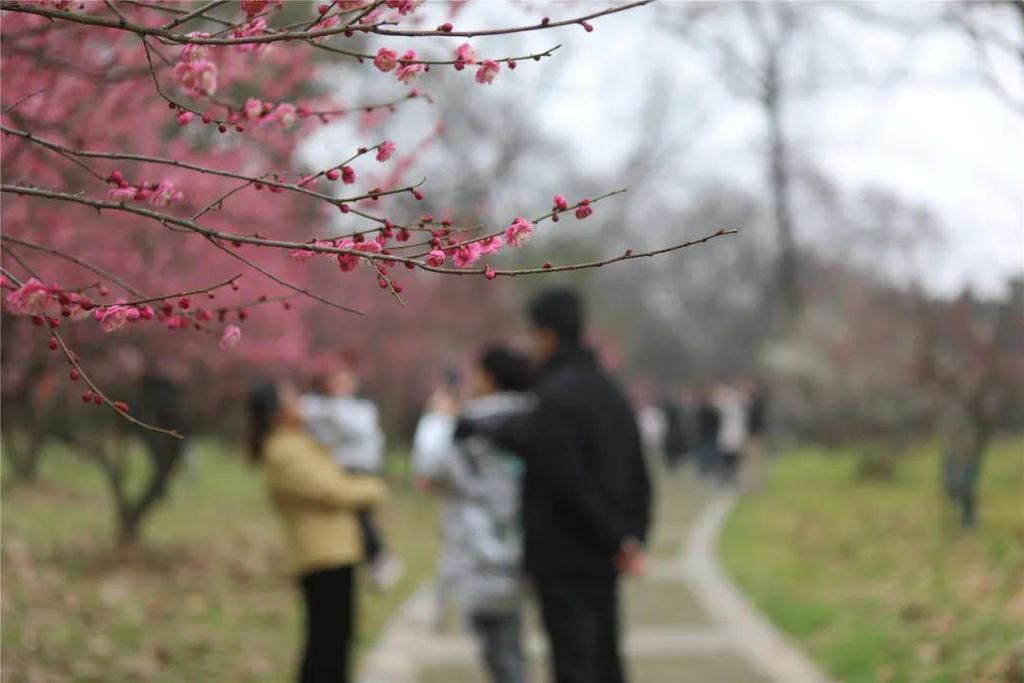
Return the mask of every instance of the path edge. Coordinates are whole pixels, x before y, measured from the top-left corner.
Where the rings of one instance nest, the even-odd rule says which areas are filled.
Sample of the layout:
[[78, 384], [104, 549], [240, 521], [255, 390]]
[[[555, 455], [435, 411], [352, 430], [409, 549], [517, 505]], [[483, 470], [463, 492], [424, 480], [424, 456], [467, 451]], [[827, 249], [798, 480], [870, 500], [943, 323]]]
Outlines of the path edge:
[[757, 610], [726, 573], [719, 562], [717, 548], [723, 527], [738, 499], [737, 493], [720, 494], [708, 504], [688, 533], [682, 560], [685, 575], [690, 582], [695, 597], [705, 611], [724, 629], [733, 636], [737, 648], [754, 668], [780, 683], [827, 683], [831, 680], [797, 647], [773, 625], [765, 615]]

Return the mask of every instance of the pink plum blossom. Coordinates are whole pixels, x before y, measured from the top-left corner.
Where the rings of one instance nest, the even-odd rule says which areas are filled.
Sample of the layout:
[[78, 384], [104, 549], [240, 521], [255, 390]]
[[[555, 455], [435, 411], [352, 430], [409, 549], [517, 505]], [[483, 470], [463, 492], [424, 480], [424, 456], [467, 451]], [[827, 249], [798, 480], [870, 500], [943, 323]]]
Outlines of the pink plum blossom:
[[593, 211], [590, 205], [590, 199], [582, 199], [579, 204], [575, 212], [575, 217], [581, 220], [586, 218], [591, 215]]
[[375, 240], [369, 240], [371, 241], [366, 241], [355, 244], [354, 248], [355, 250], [369, 253], [379, 253], [382, 249], [380, 243]]
[[422, 1], [423, 0], [387, 0], [387, 6], [392, 9], [397, 9], [400, 15], [404, 16], [410, 14], [415, 11]]
[[475, 75], [476, 82], [482, 84], [490, 84], [494, 80], [500, 69], [500, 64], [493, 60], [484, 60], [481, 64]]
[[477, 55], [473, 47], [468, 43], [464, 43], [458, 47], [456, 51], [456, 60], [461, 61], [467, 64], [475, 64]]
[[378, 51], [376, 56], [373, 61], [374, 65], [382, 72], [387, 72], [393, 70], [398, 64], [396, 51], [382, 46]]
[[446, 255], [444, 251], [440, 249], [433, 249], [428, 255], [426, 259], [427, 266], [436, 267], [440, 267], [444, 265], [446, 259]]
[[496, 253], [500, 250], [502, 246], [501, 239], [497, 236], [492, 236], [479, 241], [478, 243], [481, 255], [486, 255]]
[[255, 15], [260, 13], [269, 8], [282, 8], [284, 4], [284, 0], [240, 0], [241, 8], [250, 19]]
[[533, 223], [523, 217], [517, 217], [505, 231], [505, 242], [510, 246], [517, 247], [521, 246], [531, 238], [534, 228]]
[[[312, 28], [313, 31], [321, 31], [333, 28], [342, 24], [341, 18], [337, 15], [333, 15], [319, 20]], [[327, 38], [332, 37], [328, 35], [329, 36], [321, 36], [311, 39], [317, 43], [321, 42]]]
[[403, 64], [396, 69], [396, 76], [399, 81], [407, 84], [413, 80], [418, 74], [426, 70], [426, 65], [419, 63], [412, 63], [416, 58], [417, 54], [415, 50], [410, 49], [402, 56]]
[[179, 85], [188, 93], [194, 96], [212, 96], [217, 92], [218, 76], [217, 66], [211, 61], [204, 58], [191, 61], [179, 61], [174, 68], [174, 76]]
[[287, 128], [291, 127], [296, 122], [297, 116], [297, 108], [292, 103], [281, 103], [263, 120], [269, 122], [279, 123], [282, 127]]
[[[262, 35], [267, 27], [267, 22], [261, 17], [247, 23], [240, 27], [235, 28], [232, 35], [236, 38], [248, 38]], [[252, 52], [258, 54], [267, 48], [268, 43], [240, 43], [234, 45], [235, 50], [239, 52]]]
[[[209, 52], [209, 46], [201, 44], [190, 44], [185, 45], [182, 50], [180, 57], [180, 61], [190, 63], [205, 59]], [[210, 38], [210, 34], [206, 32], [192, 32], [186, 35], [193, 38], [202, 39]]]
[[[358, 257], [353, 254], [338, 254], [337, 259], [339, 267], [342, 272], [350, 272], [356, 269], [358, 265]], [[355, 243], [350, 239], [343, 239], [336, 244], [337, 248], [350, 250], [355, 248]]]
[[229, 324], [224, 329], [218, 344], [218, 348], [222, 350], [227, 350], [237, 346], [241, 338], [241, 330], [237, 325]]
[[158, 207], [165, 207], [173, 203], [179, 202], [183, 197], [183, 193], [176, 189], [174, 182], [169, 180], [164, 180], [154, 189], [148, 200], [151, 205]]
[[[116, 305], [95, 309], [94, 314], [95, 319], [100, 322], [102, 329], [108, 333], [120, 328], [129, 320], [129, 310], [135, 310], [131, 307], [117, 304]], [[136, 310], [136, 319], [139, 313]]]
[[395, 151], [396, 147], [394, 143], [390, 141], [385, 141], [379, 146], [376, 156], [376, 160], [379, 162], [385, 162], [392, 156]]
[[42, 315], [59, 313], [59, 304], [53, 296], [53, 288], [47, 286], [36, 278], [32, 277], [25, 281], [21, 287], [10, 294], [7, 299], [10, 312], [17, 315]]
[[264, 105], [262, 101], [257, 98], [248, 98], [243, 108], [243, 113], [246, 118], [254, 120], [258, 119], [262, 116], [264, 109]]
[[562, 211], [568, 209], [568, 203], [566, 199], [563, 195], [556, 194], [553, 199], [553, 204], [555, 209]]
[[453, 257], [453, 261], [456, 267], [461, 268], [465, 268], [470, 266], [477, 262], [481, 256], [480, 249], [477, 243], [470, 243], [459, 246], [455, 251]]
[[470, 44], [464, 43], [457, 48], [454, 63], [454, 68], [459, 71], [463, 70], [467, 64], [475, 64], [477, 56], [474, 50]]
[[114, 188], [108, 191], [108, 197], [112, 199], [117, 199], [121, 200], [128, 199], [135, 199], [137, 192], [137, 188], [130, 186]]

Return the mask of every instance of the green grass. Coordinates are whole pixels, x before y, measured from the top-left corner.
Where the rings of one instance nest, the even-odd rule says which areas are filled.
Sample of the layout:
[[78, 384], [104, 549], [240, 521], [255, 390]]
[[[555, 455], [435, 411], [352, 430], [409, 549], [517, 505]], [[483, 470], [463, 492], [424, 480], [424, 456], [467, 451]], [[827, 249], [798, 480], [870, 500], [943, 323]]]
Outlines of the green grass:
[[[300, 603], [288, 569], [278, 522], [268, 503], [261, 472], [212, 442], [199, 446], [196, 466], [175, 481], [169, 500], [149, 521], [143, 550], [115, 555], [112, 551], [112, 517], [98, 472], [72, 453], [53, 448], [44, 461], [41, 485], [4, 490], [2, 502], [2, 631], [3, 681], [100, 681], [141, 680], [170, 683], [184, 681], [282, 681], [292, 679], [300, 637]], [[390, 499], [381, 514], [389, 541], [408, 567], [401, 586], [383, 597], [361, 592], [359, 646], [367, 647], [391, 613], [433, 567], [437, 542], [437, 504], [395, 480]]]
[[938, 450], [921, 448], [901, 461], [893, 481], [865, 482], [854, 477], [855, 459], [846, 453], [805, 450], [784, 456], [775, 466], [766, 488], [742, 500], [726, 526], [719, 551], [729, 572], [763, 610], [810, 653], [836, 679], [851, 682], [904, 682], [1018, 681], [1024, 659], [1024, 439], [1002, 441], [990, 451], [982, 477], [979, 527], [971, 532], [960, 529], [940, 494]]

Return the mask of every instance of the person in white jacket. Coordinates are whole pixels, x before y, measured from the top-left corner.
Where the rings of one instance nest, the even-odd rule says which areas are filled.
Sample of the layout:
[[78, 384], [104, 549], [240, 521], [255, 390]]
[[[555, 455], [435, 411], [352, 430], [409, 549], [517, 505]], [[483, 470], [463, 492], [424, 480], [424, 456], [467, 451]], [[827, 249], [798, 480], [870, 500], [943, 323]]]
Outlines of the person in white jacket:
[[721, 456], [721, 479], [724, 484], [734, 485], [738, 483], [738, 477], [742, 456], [748, 440], [748, 403], [747, 396], [733, 384], [725, 383], [716, 390], [714, 400], [721, 417], [718, 439], [718, 446]]
[[481, 659], [492, 683], [523, 683], [527, 676], [522, 644], [522, 605], [520, 489], [523, 464], [514, 454], [496, 446], [490, 439], [479, 435], [461, 437], [455, 428], [457, 417], [511, 423], [532, 410], [535, 400], [529, 391], [531, 374], [528, 358], [501, 346], [485, 348], [469, 380], [466, 399], [456, 412], [455, 401], [446, 391], [434, 396], [429, 411], [422, 417], [414, 439], [413, 466], [416, 476], [445, 500], [442, 524], [443, 547], [439, 570], [442, 591], [450, 591], [479, 644]]
[[[372, 401], [357, 395], [359, 382], [355, 372], [350, 366], [343, 366], [326, 374], [315, 383], [312, 391], [300, 397], [300, 407], [307, 431], [311, 436], [328, 450], [340, 467], [351, 473], [365, 475], [380, 476], [383, 470], [384, 436], [379, 424], [378, 409]], [[366, 559], [369, 564], [371, 583], [379, 589], [387, 589], [397, 583], [403, 571], [399, 560], [388, 551], [372, 509], [365, 509], [358, 514]]]

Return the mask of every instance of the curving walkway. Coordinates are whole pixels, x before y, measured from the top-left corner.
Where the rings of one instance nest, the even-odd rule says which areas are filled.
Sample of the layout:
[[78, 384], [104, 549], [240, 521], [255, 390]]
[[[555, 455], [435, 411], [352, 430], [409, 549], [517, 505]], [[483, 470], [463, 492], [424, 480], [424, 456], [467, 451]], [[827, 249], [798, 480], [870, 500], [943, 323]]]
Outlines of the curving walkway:
[[[659, 486], [657, 524], [650, 545], [651, 559], [647, 576], [626, 583], [623, 609], [627, 626], [624, 646], [634, 683], [824, 683], [828, 679], [753, 608], [720, 569], [715, 550], [719, 532], [735, 501], [735, 496], [706, 489], [687, 474], [663, 476]], [[422, 584], [399, 612], [364, 661], [361, 683], [484, 683], [473, 640], [459, 631], [437, 632], [432, 584]], [[544, 644], [535, 617], [529, 619], [528, 648], [535, 673], [533, 681], [545, 681]]]

